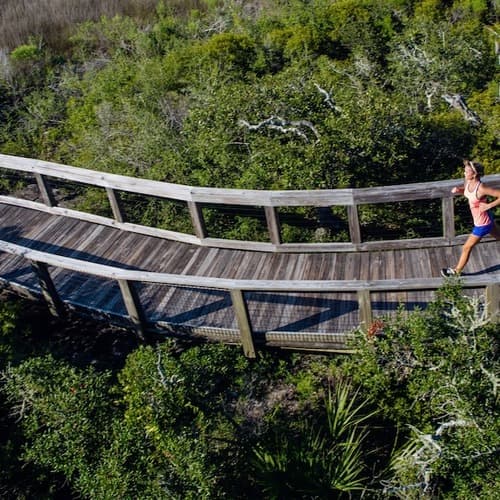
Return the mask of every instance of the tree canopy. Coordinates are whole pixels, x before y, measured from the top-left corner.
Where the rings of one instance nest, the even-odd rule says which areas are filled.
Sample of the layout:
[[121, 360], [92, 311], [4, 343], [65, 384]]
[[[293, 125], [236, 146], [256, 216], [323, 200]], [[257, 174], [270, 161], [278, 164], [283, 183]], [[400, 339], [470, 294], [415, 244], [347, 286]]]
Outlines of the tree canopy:
[[250, 3], [231, 1], [186, 3], [181, 16], [178, 3], [161, 2], [146, 15], [130, 17], [123, 14], [70, 25], [66, 44], [58, 45], [43, 31], [6, 50], [0, 78], [3, 100], [0, 128], [0, 149], [5, 153], [41, 158], [75, 165], [181, 183], [243, 188], [307, 189], [368, 186], [380, 183], [382, 170], [385, 183], [423, 181], [455, 176], [462, 157], [478, 157], [486, 166], [487, 173], [500, 171], [496, 149], [498, 138], [497, 73], [498, 22], [496, 5], [483, 0], [437, 1], [322, 0], [264, 1]]
[[[479, 158], [488, 173], [499, 173], [498, 47], [499, 43], [498, 3], [485, 0], [232, 0], [64, 2], [53, 0], [27, 2], [6, 1], [0, 34], [0, 151], [104, 171], [192, 185], [261, 189], [308, 189], [357, 187], [442, 179], [457, 175], [463, 157]], [[37, 338], [38, 318], [27, 321], [28, 308], [0, 302], [0, 496], [7, 498], [347, 498], [362, 494], [366, 498], [493, 499], [498, 489], [498, 326], [484, 318], [484, 300], [463, 295], [458, 283], [446, 285], [430, 308], [376, 321], [368, 333], [358, 332], [355, 356], [348, 358], [263, 353], [254, 363], [233, 347], [214, 345], [183, 346], [171, 341], [130, 349], [117, 366], [86, 357]], [[182, 223], [174, 210], [160, 214], [168, 228]], [[91, 193], [81, 202], [99, 206], [99, 195]], [[361, 221], [369, 221], [374, 213], [360, 213]], [[85, 340], [102, 330], [94, 325]], [[239, 226], [240, 237], [254, 230]], [[153, 210], [139, 210], [149, 221]]]

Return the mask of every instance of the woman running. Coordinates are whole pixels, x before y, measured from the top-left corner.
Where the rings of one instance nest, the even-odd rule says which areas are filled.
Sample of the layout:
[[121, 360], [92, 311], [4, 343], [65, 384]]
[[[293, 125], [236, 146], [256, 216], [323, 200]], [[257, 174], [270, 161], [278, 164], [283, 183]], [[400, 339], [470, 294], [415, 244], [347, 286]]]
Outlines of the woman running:
[[[480, 163], [464, 160], [464, 171], [465, 181], [463, 186], [453, 188], [451, 192], [454, 194], [462, 194], [468, 199], [474, 225], [472, 232], [467, 239], [462, 249], [462, 253], [455, 268], [445, 268], [441, 270], [442, 276], [447, 277], [460, 274], [467, 263], [472, 249], [483, 237], [489, 234], [497, 240], [500, 240], [500, 228], [496, 225], [491, 210], [500, 204], [500, 189], [495, 189], [486, 185], [480, 180], [484, 173], [484, 168]], [[497, 198], [493, 201], [488, 203], [487, 196]]]

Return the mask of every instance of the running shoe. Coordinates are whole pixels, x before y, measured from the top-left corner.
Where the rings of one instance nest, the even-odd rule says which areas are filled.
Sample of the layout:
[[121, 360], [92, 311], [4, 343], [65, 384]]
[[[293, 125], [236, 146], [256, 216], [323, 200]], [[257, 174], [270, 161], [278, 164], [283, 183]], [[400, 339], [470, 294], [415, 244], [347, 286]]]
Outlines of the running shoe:
[[457, 271], [452, 268], [444, 268], [442, 269], [441, 270], [441, 275], [444, 277], [449, 277], [456, 276], [458, 275]]

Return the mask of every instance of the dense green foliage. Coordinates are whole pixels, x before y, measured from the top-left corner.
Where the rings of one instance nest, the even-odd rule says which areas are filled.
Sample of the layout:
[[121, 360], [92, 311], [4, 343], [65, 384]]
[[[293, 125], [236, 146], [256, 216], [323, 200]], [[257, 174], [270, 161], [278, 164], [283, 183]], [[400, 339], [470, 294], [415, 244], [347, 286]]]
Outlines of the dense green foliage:
[[[23, 310], [11, 302], [0, 303], [1, 351], [0, 422], [0, 493], [3, 498], [53, 498], [75, 496], [92, 499], [141, 498], [298, 498], [338, 498], [493, 499], [498, 490], [500, 433], [498, 414], [498, 325], [487, 321], [483, 298], [464, 295], [458, 282], [446, 284], [426, 311], [400, 312], [395, 317], [376, 320], [368, 335], [360, 331], [356, 337], [357, 353], [344, 357], [260, 352], [256, 361], [245, 358], [239, 348], [212, 344], [191, 345], [162, 340], [156, 345], [129, 347], [118, 362], [109, 363], [111, 347], [125, 332], [108, 333], [115, 341], [104, 344], [98, 329], [66, 332], [57, 343], [57, 333], [49, 329], [43, 339], [36, 332], [41, 319], [32, 313], [26, 322], [28, 303]], [[96, 344], [91, 357], [82, 356], [81, 338]]]
[[[498, 42], [498, 3], [485, 0], [260, 0], [255, 2], [195, 0], [160, 2], [154, 11], [141, 9], [147, 2], [122, 2], [139, 8], [116, 10], [117, 16], [91, 16], [80, 24], [66, 23], [56, 36], [51, 32], [63, 23], [45, 23], [0, 50], [0, 151], [111, 172], [195, 185], [245, 188], [306, 189], [367, 186], [448, 178], [457, 174], [463, 156], [480, 158], [489, 173], [500, 172], [498, 153], [498, 70], [494, 44]], [[0, 495], [4, 498], [348, 498], [405, 498], [492, 499], [499, 488], [498, 363], [498, 327], [484, 319], [482, 302], [466, 298], [456, 285], [446, 287], [426, 312], [402, 313], [373, 326], [369, 339], [359, 332], [358, 352], [350, 358], [262, 353], [256, 361], [246, 360], [237, 348], [216, 345], [184, 346], [169, 341], [130, 350], [119, 364], [95, 361], [112, 347], [107, 344], [81, 355], [82, 345], [68, 346], [79, 335], [74, 330], [58, 345], [36, 332], [38, 320], [8, 301], [0, 303]], [[185, 225], [179, 207], [152, 200], [145, 206], [130, 195], [131, 217], [182, 231]], [[228, 213], [221, 219], [209, 211], [206, 219], [228, 237], [261, 237], [260, 220], [241, 220]], [[106, 211], [103, 192], [90, 191], [79, 197], [80, 206]], [[311, 238], [283, 218], [284, 238]], [[359, 214], [366, 230], [381, 213], [373, 206]], [[397, 219], [387, 223], [417, 228], [427, 218], [415, 215], [415, 224]], [[0, 189], [18, 188], [18, 179], [2, 175]], [[287, 219], [313, 217], [305, 208]], [[102, 336], [98, 329], [86, 332], [85, 341]]]
[[394, 455], [392, 461], [392, 477], [386, 482], [387, 490], [403, 498], [494, 498], [500, 487], [498, 454], [500, 443], [498, 376], [499, 327], [488, 321], [484, 298], [463, 295], [458, 283], [450, 283], [441, 289], [435, 302], [425, 311], [408, 315], [402, 312], [388, 323], [378, 322], [372, 330], [373, 336], [360, 338], [360, 356], [352, 358], [349, 371], [370, 399], [375, 401], [384, 418], [399, 427], [404, 424], [405, 443]]
[[[187, 17], [174, 17], [168, 8], [159, 4], [154, 23], [146, 26], [129, 17], [118, 17], [86, 22], [74, 29], [69, 52], [61, 54], [42, 40], [15, 47], [4, 66], [3, 83], [7, 98], [7, 120], [3, 121], [2, 151], [62, 161], [78, 165], [181, 182], [242, 187], [318, 188], [379, 183], [382, 168], [389, 182], [428, 179], [453, 173], [460, 155], [479, 155], [490, 170], [498, 169], [492, 143], [477, 150], [480, 139], [498, 134], [488, 116], [496, 111], [490, 100], [496, 96], [494, 40], [496, 10], [486, 2], [460, 1], [450, 2], [313, 0], [275, 3], [273, 11], [263, 10], [270, 2], [257, 3], [252, 11], [234, 1], [204, 12], [192, 10]], [[443, 100], [443, 94], [459, 94], [472, 103], [481, 125], [476, 127]], [[274, 116], [285, 122], [308, 121], [285, 133], [264, 126], [259, 130], [249, 130], [241, 121], [256, 124]]]
[[[311, 0], [238, 2], [205, 0], [197, 2], [160, 2], [154, 12], [145, 1], [134, 17], [119, 15], [68, 26], [67, 44], [55, 43], [46, 28], [37, 30], [38, 38], [30, 38], [5, 52], [1, 71], [0, 152], [44, 159], [83, 167], [193, 185], [262, 189], [308, 189], [367, 186], [442, 179], [457, 175], [463, 157], [477, 157], [485, 164], [487, 173], [499, 172], [498, 146], [498, 69], [494, 46], [498, 41], [498, 5], [484, 0], [458, 0], [451, 2], [432, 0]], [[259, 220], [242, 221], [232, 219], [220, 222], [220, 232], [229, 237], [262, 238]], [[158, 210], [153, 201], [151, 210], [134, 212], [144, 223], [151, 223], [151, 212], [156, 212], [164, 227], [183, 229], [176, 209]], [[296, 234], [284, 224], [284, 240], [311, 239], [311, 234]], [[94, 194], [86, 205], [101, 206], [106, 193]], [[418, 216], [412, 227], [418, 233], [429, 210]], [[308, 220], [315, 216], [303, 208], [298, 215]], [[361, 225], [370, 224], [370, 214], [362, 213]], [[209, 227], [218, 223], [207, 214]], [[397, 220], [386, 225], [398, 227]]]

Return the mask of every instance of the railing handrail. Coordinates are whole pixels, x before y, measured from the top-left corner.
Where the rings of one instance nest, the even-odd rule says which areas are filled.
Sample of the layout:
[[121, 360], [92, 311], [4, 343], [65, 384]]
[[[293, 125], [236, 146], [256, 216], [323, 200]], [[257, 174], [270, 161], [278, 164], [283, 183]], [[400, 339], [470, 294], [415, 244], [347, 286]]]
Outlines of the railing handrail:
[[[302, 252], [357, 251], [447, 245], [460, 242], [460, 237], [456, 237], [455, 230], [453, 194], [451, 190], [460, 180], [447, 180], [365, 188], [302, 190], [253, 190], [188, 186], [91, 170], [39, 160], [0, 154], [0, 167], [34, 174], [44, 203], [25, 200], [9, 196], [0, 196], [0, 201], [49, 212], [56, 215], [63, 215], [127, 230], [192, 244], [224, 248], [274, 252]], [[364, 204], [388, 203], [441, 198], [442, 236], [435, 237], [392, 240], [362, 241], [361, 228], [358, 215], [358, 206]], [[323, 207], [346, 206], [350, 242], [332, 242], [282, 243], [280, 217], [276, 208], [298, 206]], [[264, 208], [270, 242], [233, 240], [209, 237], [202, 210], [203, 204], [260, 206]], [[117, 190], [181, 201], [187, 203], [194, 234], [180, 232], [127, 222], [124, 216]], [[113, 214], [111, 218], [57, 206], [47, 176], [105, 188]], [[495, 185], [500, 185], [500, 174], [486, 176], [485, 180]]]
[[[47, 252], [43, 252], [2, 240], [0, 240], [0, 251], [20, 256], [31, 261], [42, 262], [51, 266], [109, 279], [193, 287], [198, 288], [210, 288], [224, 290], [258, 291], [265, 292], [354, 292], [367, 289], [371, 292], [382, 292], [420, 290], [436, 290], [442, 286], [443, 278], [416, 278], [394, 279], [363, 280], [286, 280], [231, 279], [194, 275], [175, 274], [126, 269], [63, 256]], [[500, 273], [489, 273], [484, 275], [462, 276], [461, 281], [464, 287], [483, 287], [500, 282]]]
[[[450, 192], [450, 188], [456, 185], [460, 180], [446, 180], [364, 188], [325, 189], [309, 190], [261, 190], [205, 187], [177, 184], [98, 171], [40, 160], [9, 155], [0, 154], [0, 167], [8, 169], [50, 176], [91, 185], [178, 200], [207, 203], [270, 206], [272, 207], [353, 205], [360, 204], [408, 201], [419, 199], [433, 199], [453, 196]], [[484, 177], [490, 182], [500, 182], [500, 173]]]
[[[256, 357], [255, 342], [263, 339], [256, 339], [245, 293], [251, 291], [265, 292], [322, 293], [340, 292], [344, 294], [348, 292], [356, 293], [359, 313], [358, 326], [368, 331], [373, 321], [371, 293], [416, 290], [434, 290], [442, 286], [442, 279], [436, 278], [367, 281], [363, 280], [342, 281], [338, 280], [254, 280], [232, 279], [150, 272], [125, 269], [76, 259], [31, 249], [23, 246], [0, 240], [0, 251], [20, 256], [31, 262], [32, 269], [38, 278], [41, 292], [53, 314], [58, 315], [64, 314], [64, 299], [60, 295], [50, 275], [49, 266], [110, 279], [118, 283], [129, 322], [135, 329], [139, 338], [144, 340], [148, 326], [148, 322], [140, 296], [135, 287], [135, 283], [154, 283], [175, 286], [185, 286], [197, 289], [215, 288], [229, 292], [241, 342], [245, 356]], [[485, 288], [487, 314], [493, 322], [500, 317], [500, 273], [477, 276], [467, 276], [462, 278], [462, 287]], [[291, 340], [286, 334], [280, 345], [282, 347], [299, 346], [311, 349], [330, 350], [333, 342], [324, 338], [320, 344], [324, 347], [318, 347], [318, 335], [305, 332]], [[334, 350], [338, 350], [338, 337], [334, 336]], [[348, 352], [347, 345], [340, 350]]]

